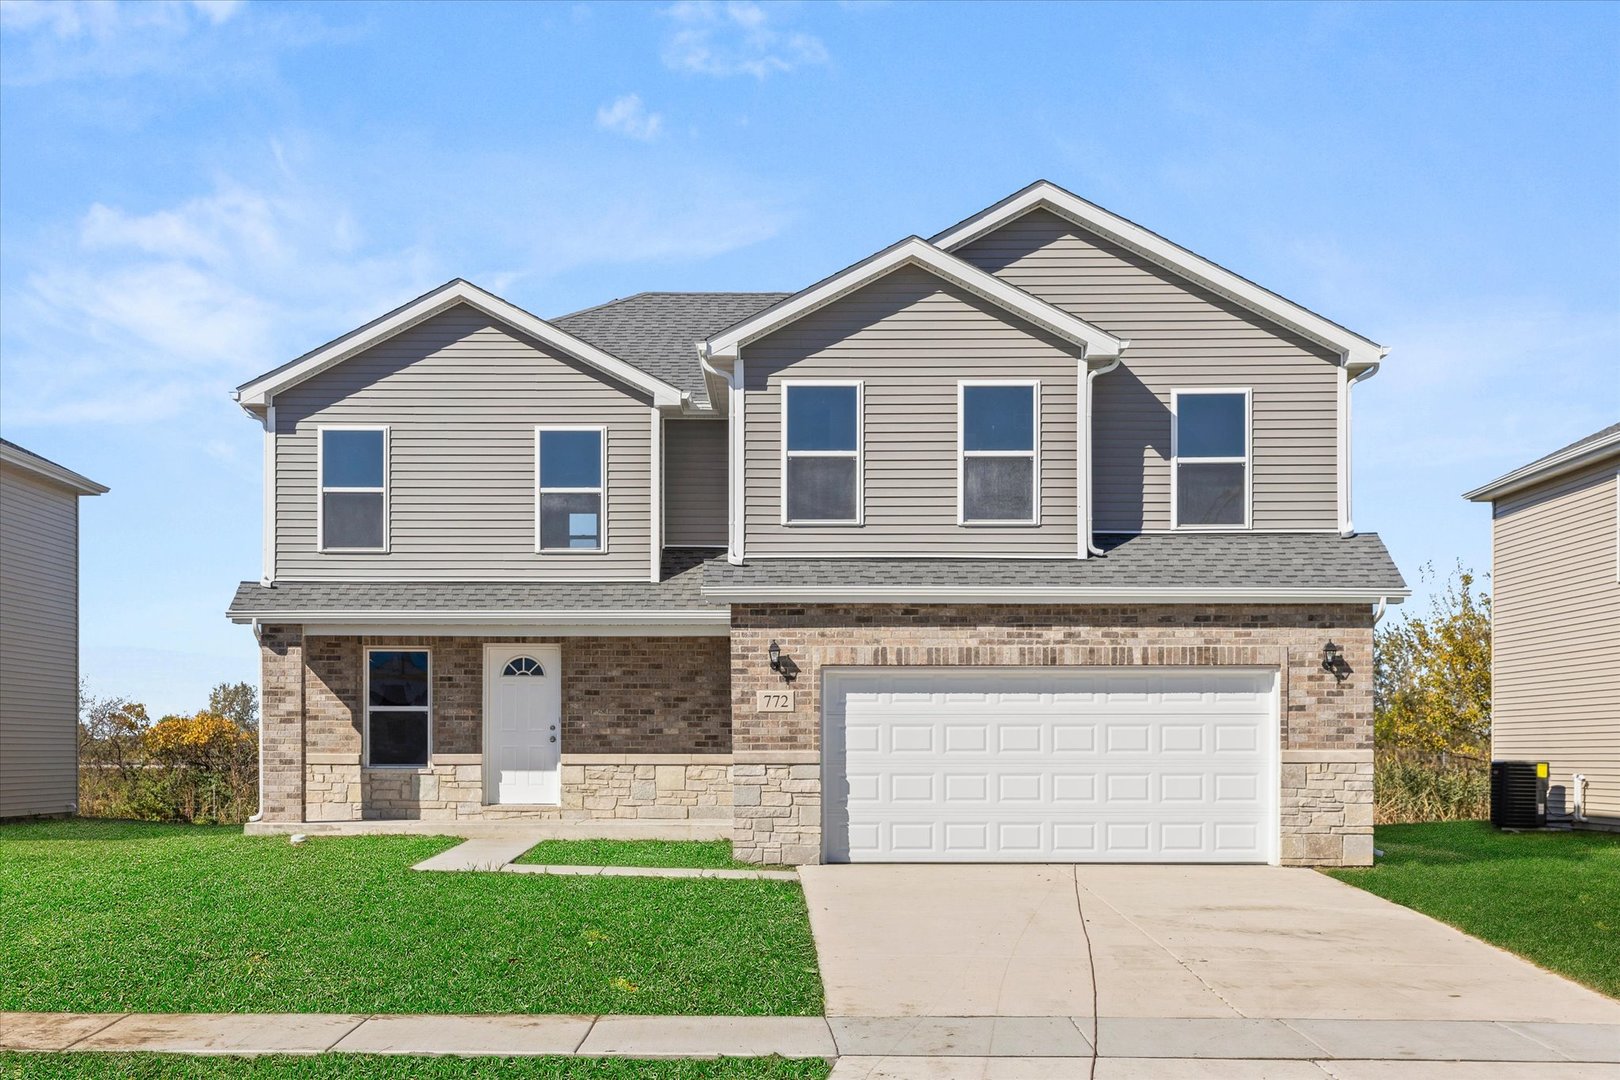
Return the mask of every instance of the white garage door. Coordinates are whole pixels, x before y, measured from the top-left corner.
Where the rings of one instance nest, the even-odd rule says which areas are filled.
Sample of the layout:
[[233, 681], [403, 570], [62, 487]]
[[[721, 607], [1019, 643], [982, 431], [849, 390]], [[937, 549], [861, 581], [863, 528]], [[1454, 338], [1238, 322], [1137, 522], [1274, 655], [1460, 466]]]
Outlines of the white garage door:
[[824, 713], [826, 858], [833, 861], [1267, 862], [1275, 859], [1277, 780], [1275, 672], [1240, 669], [951, 669], [891, 668], [832, 671], [826, 677]]

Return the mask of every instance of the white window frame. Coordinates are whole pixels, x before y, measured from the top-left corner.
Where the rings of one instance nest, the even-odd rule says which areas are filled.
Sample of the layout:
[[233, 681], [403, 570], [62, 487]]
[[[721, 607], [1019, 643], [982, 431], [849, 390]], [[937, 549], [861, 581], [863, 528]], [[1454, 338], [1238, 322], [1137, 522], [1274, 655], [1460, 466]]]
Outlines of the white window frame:
[[[1252, 529], [1253, 495], [1253, 392], [1251, 387], [1200, 387], [1172, 389], [1171, 396], [1170, 517], [1172, 531], [1244, 531]], [[1179, 521], [1179, 466], [1182, 462], [1179, 446], [1179, 403], [1183, 396], [1242, 395], [1244, 400], [1244, 455], [1240, 457], [1192, 457], [1186, 459], [1188, 463], [1205, 464], [1241, 464], [1244, 468], [1244, 511], [1242, 524], [1184, 524]]]
[[[1035, 527], [1041, 525], [1041, 383], [1039, 379], [962, 379], [957, 384], [956, 448], [957, 460], [957, 524], [962, 527]], [[970, 387], [1027, 387], [1032, 389], [1032, 448], [1028, 451], [968, 451], [965, 447], [965, 390]], [[967, 519], [965, 515], [965, 464], [968, 457], [1001, 457], [1016, 458], [1025, 456], [1032, 458], [1032, 482], [1031, 517], [1027, 519]]]
[[[535, 426], [534, 435], [534, 549], [536, 554], [548, 557], [579, 555], [604, 555], [608, 553], [609, 541], [609, 518], [608, 427], [604, 425], [566, 425], [548, 424]], [[599, 434], [600, 464], [600, 485], [596, 487], [541, 488], [541, 436], [547, 432], [588, 432]], [[600, 494], [599, 527], [599, 545], [593, 548], [543, 548], [541, 526], [541, 497], [542, 493], [575, 494]]]
[[[781, 525], [790, 527], [811, 526], [859, 527], [864, 523], [864, 381], [856, 379], [785, 379], [780, 382], [780, 453], [779, 464]], [[788, 400], [790, 392], [795, 387], [814, 388], [853, 387], [856, 391], [855, 411], [856, 417], [855, 449], [851, 451], [788, 451]], [[790, 519], [788, 509], [788, 462], [790, 457], [854, 458], [855, 464], [855, 517], [851, 519]]]
[[[391, 430], [388, 425], [368, 424], [329, 424], [316, 426], [316, 513], [317, 551], [324, 554], [388, 554], [391, 544]], [[324, 483], [324, 438], [327, 431], [380, 431], [383, 436], [382, 487], [327, 487]], [[381, 493], [383, 497], [383, 543], [379, 548], [327, 548], [324, 537], [324, 495], [329, 492], [340, 493]]]
[[[433, 689], [434, 661], [431, 648], [412, 645], [373, 645], [363, 649], [363, 684], [362, 688], [364, 715], [362, 747], [362, 762], [365, 769], [390, 770], [425, 771], [431, 767], [433, 756], [433, 730], [434, 726]], [[426, 761], [421, 765], [395, 764], [372, 765], [370, 759], [370, 731], [373, 708], [370, 697], [370, 656], [376, 652], [421, 652], [427, 655], [427, 701], [426, 705], [427, 739]], [[403, 711], [401, 706], [378, 706], [381, 711]]]

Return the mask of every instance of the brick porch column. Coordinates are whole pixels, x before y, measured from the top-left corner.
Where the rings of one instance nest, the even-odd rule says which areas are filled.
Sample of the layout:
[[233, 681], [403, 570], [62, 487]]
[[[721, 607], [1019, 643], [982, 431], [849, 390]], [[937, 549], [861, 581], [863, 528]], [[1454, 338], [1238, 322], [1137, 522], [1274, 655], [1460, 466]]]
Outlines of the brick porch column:
[[261, 747], [261, 820], [268, 822], [302, 822], [304, 818], [304, 648], [302, 628], [293, 624], [261, 627], [260, 645], [262, 670], [260, 739]]

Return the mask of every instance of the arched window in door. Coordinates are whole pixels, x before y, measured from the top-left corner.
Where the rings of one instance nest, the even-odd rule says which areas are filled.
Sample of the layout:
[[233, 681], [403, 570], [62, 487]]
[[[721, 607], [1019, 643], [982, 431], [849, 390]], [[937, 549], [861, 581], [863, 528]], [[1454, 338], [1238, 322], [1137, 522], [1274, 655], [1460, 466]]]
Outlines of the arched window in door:
[[503, 676], [515, 676], [519, 677], [532, 676], [544, 676], [543, 667], [534, 658], [527, 656], [520, 656], [510, 660], [502, 672]]

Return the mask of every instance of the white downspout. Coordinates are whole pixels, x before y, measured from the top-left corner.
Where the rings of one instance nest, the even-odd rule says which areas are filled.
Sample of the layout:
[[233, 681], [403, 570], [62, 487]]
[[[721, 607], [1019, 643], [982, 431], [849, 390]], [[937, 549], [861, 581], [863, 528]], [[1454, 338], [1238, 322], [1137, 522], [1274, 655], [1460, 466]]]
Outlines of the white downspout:
[[[1119, 367], [1123, 357], [1117, 357], [1104, 367], [1087, 371], [1085, 396], [1086, 402], [1085, 429], [1081, 436], [1085, 441], [1086, 451], [1084, 527], [1086, 551], [1087, 555], [1105, 555], [1104, 551], [1095, 544], [1093, 529], [1093, 493], [1095, 468], [1093, 454], [1094, 441], [1092, 435], [1094, 407], [1094, 391], [1093, 382], [1098, 375], [1109, 373]], [[1128, 342], [1121, 343], [1122, 350]]]
[[1341, 525], [1341, 536], [1354, 536], [1353, 509], [1353, 461], [1351, 445], [1352, 390], [1354, 385], [1371, 377], [1377, 373], [1381, 365], [1375, 361], [1355, 376], [1347, 378], [1345, 384], [1343, 442], [1344, 467], [1342, 472], [1344, 513]]
[[1584, 773], [1576, 773], [1572, 775], [1571, 790], [1572, 819], [1575, 822], [1585, 822], [1587, 819], [1584, 811], [1585, 791], [1588, 780]]
[[1387, 596], [1381, 596], [1376, 604], [1373, 616], [1372, 622], [1375, 627], [1385, 615], [1387, 607]]

